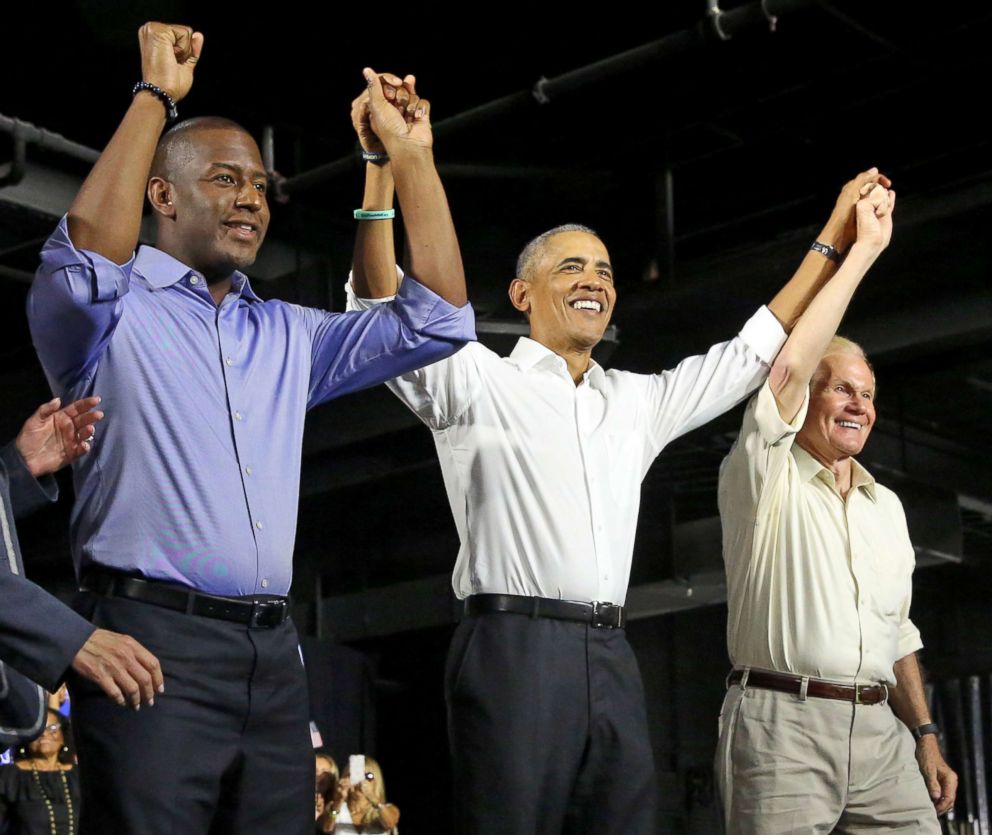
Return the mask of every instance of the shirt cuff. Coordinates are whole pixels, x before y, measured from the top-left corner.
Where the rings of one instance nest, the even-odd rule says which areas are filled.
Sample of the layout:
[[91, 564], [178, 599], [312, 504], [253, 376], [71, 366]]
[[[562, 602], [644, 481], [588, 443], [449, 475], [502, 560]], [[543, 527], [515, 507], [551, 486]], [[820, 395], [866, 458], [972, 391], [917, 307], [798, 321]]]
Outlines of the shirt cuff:
[[908, 619], [899, 626], [899, 632], [897, 654], [897, 659], [901, 659], [924, 648], [920, 633], [911, 620]]
[[767, 379], [760, 389], [756, 397], [755, 410], [755, 421], [765, 443], [771, 446], [777, 445], [787, 438], [791, 440], [802, 427], [806, 417], [809, 403], [809, 388], [805, 390], [802, 404], [793, 420], [789, 422], [783, 419], [779, 411], [778, 404], [770, 387], [770, 383]]
[[45, 244], [41, 254], [42, 270], [50, 274], [64, 268], [69, 273], [85, 273], [80, 278], [83, 283], [79, 290], [85, 289], [88, 302], [110, 301], [126, 294], [129, 286], [129, 278], [134, 259], [134, 254], [124, 265], [119, 265], [98, 253], [76, 248], [69, 236], [67, 225], [67, 217], [63, 216], [55, 231]]
[[55, 502], [58, 497], [58, 486], [53, 476], [46, 475], [37, 480], [30, 472], [25, 461], [16, 447], [16, 443], [12, 441], [0, 449], [0, 464], [7, 473], [8, 487], [15, 517], [21, 517], [49, 503]]
[[[377, 298], [365, 298], [359, 297], [355, 294], [353, 284], [353, 271], [350, 270], [348, 279], [345, 285], [346, 299], [346, 311], [366, 310], [370, 309], [380, 304], [389, 302], [395, 299], [395, 295], [388, 296]], [[401, 287], [405, 276], [404, 272], [399, 265], [396, 265], [397, 279], [397, 286]]]
[[787, 339], [787, 335], [779, 322], [766, 306], [762, 306], [748, 321], [740, 331], [739, 336], [755, 353], [765, 364], [770, 366]]

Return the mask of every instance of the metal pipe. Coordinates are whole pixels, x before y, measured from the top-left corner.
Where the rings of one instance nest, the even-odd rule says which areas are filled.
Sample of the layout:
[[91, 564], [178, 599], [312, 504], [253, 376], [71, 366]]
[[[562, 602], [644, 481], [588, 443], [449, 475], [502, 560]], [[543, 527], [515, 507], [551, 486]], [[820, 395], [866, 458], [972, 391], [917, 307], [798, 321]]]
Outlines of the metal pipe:
[[[555, 97], [655, 61], [682, 53], [705, 42], [708, 20], [693, 27], [666, 36], [658, 40], [626, 51], [586, 66], [565, 73], [552, 79], [540, 78], [531, 90], [514, 93], [483, 104], [438, 122], [432, 127], [435, 137], [445, 136], [533, 104], [545, 104]], [[814, 0], [755, 0], [742, 7], [720, 12], [719, 29], [729, 37], [753, 25], [773, 26], [777, 17], [811, 5]], [[281, 192], [291, 195], [358, 168], [359, 156], [351, 154], [287, 179], [281, 183]]]
[[95, 163], [99, 157], [100, 152], [70, 140], [59, 134], [36, 126], [27, 122], [0, 114], [0, 131], [9, 134], [23, 138], [26, 144], [33, 145], [89, 163]]

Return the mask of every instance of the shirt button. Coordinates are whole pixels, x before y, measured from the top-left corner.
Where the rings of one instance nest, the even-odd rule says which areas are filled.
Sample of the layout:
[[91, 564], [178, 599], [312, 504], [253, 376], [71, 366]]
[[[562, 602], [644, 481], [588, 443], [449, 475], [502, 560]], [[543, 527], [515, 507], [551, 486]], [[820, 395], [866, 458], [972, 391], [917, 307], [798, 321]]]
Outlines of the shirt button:
[[240, 411], [236, 411], [234, 415], [235, 419], [238, 421], [242, 421], [243, 417]]
[[226, 365], [228, 366], [232, 366], [234, 362], [232, 358], [228, 356], [225, 360]]
[[269, 584], [269, 583], [268, 579], [263, 578], [260, 584], [262, 588], [267, 588]]
[[246, 475], [251, 476], [253, 472], [252, 468], [251, 466], [247, 466], [246, 465], [245, 470]]
[[199, 278], [195, 275], [190, 277], [189, 282], [190, 280], [190, 284], [195, 285], [199, 283]]
[[256, 521], [255, 525], [257, 529], [261, 530], [263, 528], [263, 524], [262, 521]]

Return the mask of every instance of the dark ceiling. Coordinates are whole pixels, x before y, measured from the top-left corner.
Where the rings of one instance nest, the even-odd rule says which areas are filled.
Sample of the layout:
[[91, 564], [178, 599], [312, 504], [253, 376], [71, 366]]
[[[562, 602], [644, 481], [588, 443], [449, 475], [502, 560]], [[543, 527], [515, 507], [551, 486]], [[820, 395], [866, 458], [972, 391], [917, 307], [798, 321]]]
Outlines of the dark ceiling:
[[[257, 134], [273, 127], [276, 169], [288, 179], [324, 163], [354, 158], [348, 103], [361, 86], [361, 66], [418, 74], [420, 90], [433, 101], [437, 152], [464, 250], [470, 284], [486, 340], [507, 348], [512, 339], [489, 334], [513, 319], [504, 292], [518, 249], [534, 234], [564, 221], [585, 222], [601, 231], [617, 266], [619, 344], [611, 347], [609, 363], [635, 370], [659, 369], [730, 334], [791, 274], [845, 179], [874, 163], [890, 174], [899, 194], [895, 239], [854, 303], [845, 328], [873, 354], [880, 381], [879, 422], [865, 458], [883, 479], [904, 484], [907, 495], [950, 497], [957, 531], [918, 532], [922, 557], [992, 561], [992, 442], [988, 431], [992, 394], [992, 298], [988, 278], [992, 255], [992, 147], [983, 110], [992, 61], [986, 38], [992, 15], [986, 3], [924, 4], [765, 0], [779, 18], [772, 33], [758, 2], [723, 4], [729, 41], [718, 38], [704, 0], [652, 4], [649, 16], [624, 3], [585, 13], [563, 3], [478, 5], [429, 3], [385, 12], [349, 4], [328, 22], [297, 3], [273, 5], [263, 17], [216, 4], [173, 2], [111, 4], [91, 0], [20, 10], [9, 24], [0, 75], [0, 111], [94, 148], [106, 140], [126, 106], [139, 69], [135, 31], [148, 16], [192, 24], [206, 34], [204, 56], [182, 114], [218, 113], [237, 119]], [[306, 440], [295, 593], [304, 600], [386, 586], [401, 602], [407, 583], [441, 583], [458, 548], [429, 434], [382, 390], [352, 396], [312, 414]], [[22, 303], [38, 247], [60, 211], [55, 182], [75, 188], [86, 165], [31, 146], [28, 175], [18, 187], [0, 188], [0, 291], [4, 295], [0, 379], [5, 405], [0, 421], [8, 436], [47, 393], [28, 339]], [[361, 193], [359, 164], [346, 161], [275, 209], [269, 247], [285, 256], [259, 269], [259, 293], [340, 309], [353, 229], [349, 216]], [[691, 578], [694, 571], [677, 544], [715, 513], [716, 468], [733, 437], [737, 418], [730, 415], [680, 441], [662, 456], [646, 483], [634, 578], [639, 585]], [[55, 586], [68, 586], [65, 521], [50, 513], [23, 526], [30, 571]], [[577, 78], [571, 72], [653, 42], [653, 46]], [[529, 91], [544, 76], [551, 101], [540, 105]], [[345, 637], [365, 634], [339, 629], [329, 608], [324, 628]], [[355, 525], [354, 517], [374, 507], [376, 525]], [[493, 100], [501, 104], [467, 118], [457, 115]], [[0, 163], [10, 157], [11, 140], [1, 134]]]

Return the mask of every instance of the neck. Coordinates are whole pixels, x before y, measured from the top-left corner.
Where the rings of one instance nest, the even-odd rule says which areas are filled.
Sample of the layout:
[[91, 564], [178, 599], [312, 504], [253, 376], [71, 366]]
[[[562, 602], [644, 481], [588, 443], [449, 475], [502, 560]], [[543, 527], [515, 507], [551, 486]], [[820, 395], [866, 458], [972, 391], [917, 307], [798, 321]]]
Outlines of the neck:
[[836, 487], [842, 498], [846, 498], [851, 487], [852, 471], [851, 456], [843, 456], [829, 455], [819, 451], [813, 446], [806, 443], [804, 438], [798, 437], [796, 443], [816, 460], [833, 473], [835, 480]]
[[572, 346], [565, 346], [554, 344], [552, 340], [547, 340], [531, 332], [530, 338], [547, 348], [564, 359], [568, 368], [569, 374], [576, 386], [580, 384], [584, 375], [590, 368], [592, 348], [576, 348]]
[[29, 769], [35, 769], [41, 771], [47, 771], [58, 770], [60, 767], [57, 750], [54, 754], [47, 756], [41, 754], [26, 758], [23, 762], [26, 763]]
[[235, 265], [227, 263], [217, 264], [204, 264], [198, 263], [194, 255], [186, 250], [179, 242], [172, 240], [166, 235], [160, 234], [156, 243], [157, 248], [199, 273], [206, 279], [210, 293], [215, 303], [219, 305], [230, 290], [232, 285], [233, 274], [237, 269]]

